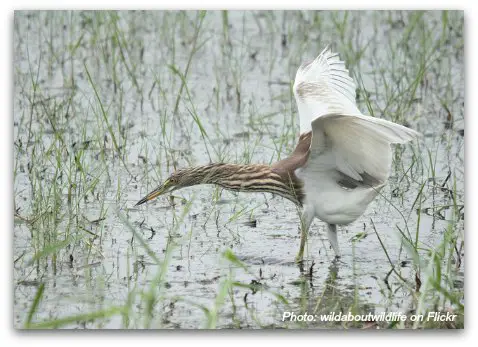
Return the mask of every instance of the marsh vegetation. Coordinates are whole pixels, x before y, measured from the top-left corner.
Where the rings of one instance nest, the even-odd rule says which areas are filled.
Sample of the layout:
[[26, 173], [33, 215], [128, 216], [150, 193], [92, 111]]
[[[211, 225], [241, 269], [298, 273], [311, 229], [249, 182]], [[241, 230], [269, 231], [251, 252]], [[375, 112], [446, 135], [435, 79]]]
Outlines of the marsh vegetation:
[[[13, 59], [14, 93], [13, 151], [14, 201], [13, 260], [14, 327], [21, 328], [462, 328], [464, 324], [464, 24], [463, 12], [351, 11], [246, 11], [32, 12], [16, 11], [14, 17]], [[293, 263], [300, 237], [298, 212], [292, 202], [267, 194], [235, 194], [213, 186], [191, 187], [137, 208], [133, 205], [177, 168], [210, 162], [271, 163], [288, 155], [298, 139], [298, 116], [291, 86], [299, 64], [316, 56], [328, 44], [341, 55], [357, 85], [357, 102], [362, 112], [409, 126], [425, 134], [419, 142], [395, 148], [391, 181], [359, 220], [338, 230], [343, 257], [336, 263], [322, 223], [315, 221], [311, 228], [303, 269]], [[456, 313], [455, 322], [282, 322], [283, 312], [326, 314], [333, 312], [426, 314], [429, 310]]]

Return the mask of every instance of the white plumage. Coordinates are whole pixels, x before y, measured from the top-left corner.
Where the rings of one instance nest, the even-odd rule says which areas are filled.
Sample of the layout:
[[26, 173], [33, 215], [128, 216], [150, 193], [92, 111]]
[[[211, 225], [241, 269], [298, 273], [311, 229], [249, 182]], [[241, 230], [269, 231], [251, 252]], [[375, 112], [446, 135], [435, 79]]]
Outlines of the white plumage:
[[421, 135], [413, 130], [392, 122], [364, 115], [358, 109], [356, 103], [355, 84], [338, 55], [327, 48], [313, 61], [302, 65], [298, 70], [294, 85], [294, 92], [300, 116], [300, 133], [312, 132], [312, 138], [309, 157], [305, 165], [296, 171], [296, 175], [304, 181], [304, 188], [306, 195], [302, 217], [302, 240], [298, 258], [302, 258], [305, 239], [312, 220], [316, 217], [328, 224], [328, 237], [337, 256], [339, 252], [336, 231], [336, 225], [351, 223], [363, 214], [368, 205], [376, 196], [390, 175], [392, 156], [391, 144], [407, 142]]

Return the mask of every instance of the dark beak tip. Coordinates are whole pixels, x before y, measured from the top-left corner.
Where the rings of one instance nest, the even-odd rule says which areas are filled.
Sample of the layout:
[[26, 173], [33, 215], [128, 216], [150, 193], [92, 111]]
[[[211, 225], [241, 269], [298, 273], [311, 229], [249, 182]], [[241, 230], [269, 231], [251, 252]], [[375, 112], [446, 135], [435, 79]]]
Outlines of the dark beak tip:
[[134, 207], [135, 207], [143, 204], [148, 201], [144, 198], [142, 199], [135, 204]]
[[163, 184], [162, 186], [160, 186], [153, 191], [148, 194], [140, 200], [134, 205], [135, 207], [143, 204], [159, 196], [164, 194], [165, 190], [165, 188]]

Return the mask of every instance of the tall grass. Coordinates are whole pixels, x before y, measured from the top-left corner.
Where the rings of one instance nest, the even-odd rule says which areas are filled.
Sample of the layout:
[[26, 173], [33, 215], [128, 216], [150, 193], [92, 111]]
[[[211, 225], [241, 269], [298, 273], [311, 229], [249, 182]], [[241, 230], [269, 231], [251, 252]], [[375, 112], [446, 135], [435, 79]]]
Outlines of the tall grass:
[[[388, 11], [366, 12], [352, 11], [210, 11], [80, 11], [16, 11], [14, 23], [14, 311], [16, 328], [263, 328], [274, 327], [297, 328], [324, 327], [347, 328], [462, 328], [464, 324], [464, 142], [461, 132], [464, 128], [463, 12]], [[299, 240], [297, 211], [293, 205], [269, 194], [237, 194], [207, 186], [182, 190], [138, 209], [132, 205], [177, 168], [208, 162], [271, 163], [284, 158], [293, 150], [298, 134], [298, 117], [292, 90], [294, 74], [301, 63], [315, 57], [327, 43], [341, 55], [357, 85], [357, 103], [362, 112], [416, 128], [426, 136], [418, 143], [395, 147], [391, 182], [361, 220], [341, 229], [342, 261], [333, 262], [327, 241], [323, 241], [322, 224], [316, 221], [311, 230], [306, 261], [300, 269], [292, 262]], [[281, 321], [283, 311], [306, 313], [397, 311], [420, 314], [432, 310], [454, 312], [459, 318], [453, 323], [422, 322], [391, 324], [380, 322], [303, 322]]]

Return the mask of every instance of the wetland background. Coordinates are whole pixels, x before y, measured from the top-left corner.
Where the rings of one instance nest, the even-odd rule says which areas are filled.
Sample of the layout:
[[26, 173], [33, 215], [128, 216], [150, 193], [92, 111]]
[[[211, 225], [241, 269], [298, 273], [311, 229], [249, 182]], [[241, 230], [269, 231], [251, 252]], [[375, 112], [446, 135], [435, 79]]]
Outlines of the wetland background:
[[[13, 29], [13, 136], [14, 212], [13, 249], [13, 319], [15, 328], [464, 328], [464, 18], [460, 11], [15, 11]], [[362, 112], [410, 126], [425, 135], [419, 142], [395, 147], [393, 169], [389, 184], [357, 222], [338, 229], [342, 258], [336, 263], [325, 234], [324, 224], [317, 220], [311, 226], [305, 265], [301, 268], [294, 263], [300, 237], [298, 212], [292, 202], [267, 194], [235, 194], [213, 186], [190, 187], [137, 208], [133, 205], [177, 168], [216, 161], [240, 163], [271, 163], [288, 155], [298, 139], [298, 115], [291, 87], [299, 64], [316, 57], [328, 43], [343, 59], [357, 85], [357, 102]], [[400, 312], [407, 314], [441, 311], [459, 315], [455, 322], [282, 322], [283, 311], [318, 314]]]

